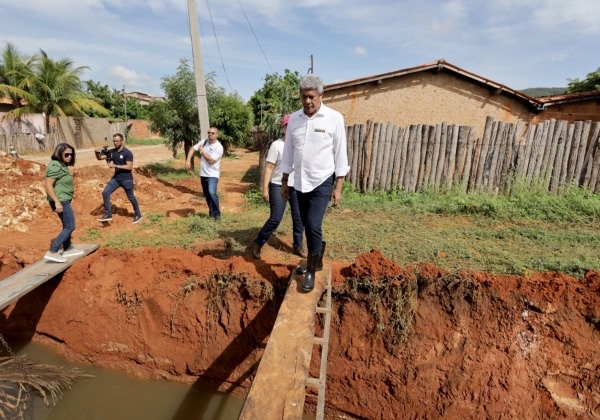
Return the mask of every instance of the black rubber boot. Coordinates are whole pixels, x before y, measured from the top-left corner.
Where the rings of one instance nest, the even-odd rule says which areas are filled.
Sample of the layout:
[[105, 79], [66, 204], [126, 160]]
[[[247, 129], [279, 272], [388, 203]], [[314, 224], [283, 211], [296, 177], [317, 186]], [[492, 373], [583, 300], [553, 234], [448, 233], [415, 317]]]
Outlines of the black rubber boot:
[[302, 284], [301, 289], [304, 292], [308, 292], [312, 291], [314, 287], [315, 277], [316, 268], [319, 260], [319, 254], [315, 254], [311, 255], [309, 254], [307, 258], [307, 267]]
[[[319, 255], [319, 258], [317, 266], [316, 271], [321, 271], [323, 267], [323, 256], [325, 252], [326, 245], [326, 241], [322, 241], [322, 249]], [[306, 273], [307, 269], [306, 267], [299, 266], [295, 268], [295, 273], [299, 275], [302, 275]]]

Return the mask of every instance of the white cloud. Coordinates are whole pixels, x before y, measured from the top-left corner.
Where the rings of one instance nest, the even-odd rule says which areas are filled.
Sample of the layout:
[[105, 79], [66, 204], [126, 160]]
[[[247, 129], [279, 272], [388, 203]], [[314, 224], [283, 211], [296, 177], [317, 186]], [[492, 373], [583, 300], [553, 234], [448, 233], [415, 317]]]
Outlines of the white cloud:
[[120, 65], [114, 65], [109, 68], [108, 73], [109, 76], [114, 78], [121, 82], [125, 85], [127, 91], [133, 88], [137, 88], [144, 85], [144, 81], [145, 82], [151, 79], [149, 76], [140, 73], [135, 70], [128, 69]]
[[355, 53], [360, 56], [368, 56], [368, 52], [366, 48], [360, 45], [355, 47]]

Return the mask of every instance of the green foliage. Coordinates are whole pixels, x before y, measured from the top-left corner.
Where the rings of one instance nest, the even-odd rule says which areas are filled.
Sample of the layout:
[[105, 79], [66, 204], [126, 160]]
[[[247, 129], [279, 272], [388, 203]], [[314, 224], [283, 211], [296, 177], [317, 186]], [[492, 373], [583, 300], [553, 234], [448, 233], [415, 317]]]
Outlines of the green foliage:
[[30, 70], [19, 83], [23, 88], [22, 97], [26, 103], [15, 111], [17, 117], [23, 114], [40, 113], [45, 113], [45, 121], [46, 131], [50, 132], [50, 116], [65, 116], [84, 117], [87, 112], [93, 111], [101, 115], [108, 115], [108, 111], [83, 90], [83, 84], [80, 78], [81, 73], [88, 67], [74, 67], [72, 61], [68, 59], [53, 60], [41, 49], [39, 58], [31, 62]]
[[584, 80], [574, 79], [568, 79], [569, 82], [567, 91], [568, 93], [583, 92], [598, 90], [600, 90], [600, 67], [597, 70], [587, 74], [586, 78]]
[[181, 59], [175, 76], [164, 76], [161, 85], [165, 93], [165, 101], [152, 101], [148, 107], [148, 119], [150, 123], [150, 130], [160, 132], [167, 144], [172, 150], [176, 150], [183, 143], [186, 153], [200, 137], [195, 81], [194, 75], [188, 64], [187, 60]]
[[535, 88], [527, 88], [520, 91], [532, 97], [552, 96], [566, 93], [567, 89], [566, 87], [539, 87]]
[[[182, 59], [175, 75], [163, 77], [161, 86], [165, 93], [165, 101], [153, 101], [148, 107], [148, 118], [151, 130], [160, 132], [165, 139], [167, 144], [172, 150], [176, 150], [183, 143], [186, 156], [191, 147], [201, 138], [206, 138], [206, 133], [200, 133], [195, 79], [194, 74], [187, 61]], [[247, 107], [237, 93], [226, 94], [223, 88], [216, 86], [215, 73], [209, 73], [205, 78], [205, 83], [210, 124], [216, 126], [219, 130], [219, 137], [227, 151], [227, 145], [244, 145], [248, 143], [252, 126], [252, 117]]]
[[[148, 111], [146, 107], [141, 105], [136, 99], [129, 97], [126, 98], [126, 102], [122, 91], [111, 88], [107, 85], [102, 85], [97, 81], [85, 80], [86, 92], [110, 112], [110, 117], [124, 120], [135, 119], [146, 119], [148, 115]], [[91, 109], [87, 114], [93, 117], [102, 116]]]
[[253, 119], [251, 110], [242, 100], [237, 93], [219, 96], [210, 110], [211, 124], [219, 127], [219, 139], [223, 144], [226, 152], [232, 145], [239, 146], [249, 146], [251, 139], [250, 135], [252, 128]]
[[254, 119], [265, 131], [268, 135], [270, 139], [275, 139], [281, 136], [281, 120], [283, 115], [294, 112], [300, 108], [300, 104], [298, 94], [298, 86], [300, 81], [300, 77], [299, 73], [285, 69], [283, 77], [277, 73], [266, 74], [264, 86], [253, 94], [249, 102], [254, 114]]

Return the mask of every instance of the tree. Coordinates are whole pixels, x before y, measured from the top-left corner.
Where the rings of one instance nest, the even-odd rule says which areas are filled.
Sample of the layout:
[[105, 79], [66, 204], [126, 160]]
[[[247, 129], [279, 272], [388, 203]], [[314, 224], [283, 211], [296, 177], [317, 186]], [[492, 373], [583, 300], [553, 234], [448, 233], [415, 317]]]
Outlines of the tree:
[[86, 67], [73, 67], [72, 61], [68, 59], [63, 59], [56, 61], [50, 58], [44, 51], [40, 49], [40, 56], [30, 60], [29, 64], [25, 64], [17, 70], [11, 70], [9, 74], [18, 76], [13, 82], [18, 86], [9, 86], [5, 84], [1, 86], [2, 92], [17, 95], [20, 106], [12, 110], [8, 114], [19, 119], [23, 114], [41, 113], [45, 114], [45, 122], [46, 132], [50, 132], [50, 116], [67, 116], [84, 117], [89, 109], [103, 115], [108, 115], [108, 111], [97, 102], [84, 92], [79, 76]]
[[300, 79], [299, 73], [285, 69], [283, 77], [277, 73], [265, 75], [265, 84], [250, 98], [249, 103], [253, 110], [255, 121], [260, 122], [260, 125], [268, 135], [270, 139], [275, 139], [281, 135], [281, 118], [287, 113], [295, 112], [300, 106], [298, 94], [298, 87]]
[[569, 83], [568, 84], [567, 93], [585, 92], [589, 91], [600, 90], [600, 67], [595, 71], [587, 74], [586, 79], [582, 80], [577, 79], [568, 79]]
[[210, 120], [211, 125], [216, 126], [219, 130], [219, 139], [223, 144], [226, 155], [230, 146], [247, 146], [251, 138], [250, 134], [252, 129], [253, 119], [252, 110], [236, 92], [227, 94], [224, 88], [217, 86], [215, 79], [215, 73], [211, 72], [205, 78], [205, 83]]
[[[181, 59], [175, 75], [163, 77], [161, 85], [165, 94], [165, 101], [153, 101], [148, 108], [148, 117], [151, 130], [160, 132], [166, 143], [175, 153], [179, 145], [183, 144], [186, 157], [192, 145], [200, 139], [206, 137], [204, 132], [200, 134], [195, 80], [194, 75], [186, 59]], [[227, 151], [227, 144], [236, 145], [244, 145], [250, 137], [250, 132], [252, 124], [252, 115], [250, 110], [236, 93], [227, 95], [224, 89], [216, 85], [214, 73], [209, 73], [205, 78], [205, 83], [209, 118], [210, 124], [219, 128], [219, 137], [224, 143], [224, 147]]]
[[229, 147], [233, 145], [242, 146], [247, 146], [251, 138], [250, 134], [253, 122], [252, 109], [244, 103], [240, 96], [236, 93], [221, 96], [209, 109], [211, 124], [219, 128], [219, 138], [223, 144], [225, 153], [228, 153]]
[[18, 131], [21, 132], [21, 117], [22, 113], [20, 109], [24, 104], [23, 99], [27, 92], [23, 89], [26, 87], [27, 81], [31, 79], [33, 71], [32, 66], [38, 59], [36, 55], [30, 58], [22, 56], [16, 48], [8, 42], [2, 54], [0, 65], [0, 97], [8, 98], [14, 107], [14, 112], [8, 114], [5, 116], [14, 118], [19, 126]]
[[298, 91], [298, 87], [300, 80], [299, 73], [285, 69], [283, 77], [276, 73], [266, 75], [263, 87], [259, 90], [250, 98], [249, 103], [253, 110], [256, 121], [260, 121], [260, 126], [265, 134], [259, 138], [256, 145], [259, 150], [259, 170], [261, 177], [264, 172], [266, 155], [271, 141], [281, 136], [281, 121], [284, 114], [295, 112], [300, 106]]
[[180, 144], [183, 144], [186, 157], [190, 149], [200, 136], [198, 113], [194, 76], [186, 59], [181, 59], [175, 76], [163, 76], [161, 86], [165, 94], [165, 101], [152, 101], [148, 107], [148, 116], [151, 131], [159, 131], [165, 140], [165, 144], [175, 153]]
[[84, 117], [87, 110], [92, 110], [107, 117], [109, 111], [85, 93], [79, 76], [88, 66], [73, 67], [73, 62], [66, 58], [56, 61], [50, 58], [44, 51], [40, 49], [40, 60], [36, 66], [29, 89], [30, 94], [28, 100], [32, 111], [45, 113], [45, 120], [46, 132], [50, 132], [50, 116], [67, 116]]

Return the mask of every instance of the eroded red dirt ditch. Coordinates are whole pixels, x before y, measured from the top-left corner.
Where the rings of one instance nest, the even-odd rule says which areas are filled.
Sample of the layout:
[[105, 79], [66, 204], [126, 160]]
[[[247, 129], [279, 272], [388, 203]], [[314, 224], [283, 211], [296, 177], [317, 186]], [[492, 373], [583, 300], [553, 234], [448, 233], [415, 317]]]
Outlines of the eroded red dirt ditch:
[[[447, 273], [431, 265], [400, 267], [375, 250], [358, 256], [352, 264], [333, 264], [333, 314], [327, 372], [326, 417], [382, 419], [407, 418], [597, 418], [600, 414], [600, 273], [589, 272], [581, 279], [555, 273], [530, 273], [524, 276], [494, 276], [477, 272]], [[30, 339], [50, 346], [70, 360], [118, 369], [140, 377], [184, 382], [204, 389], [224, 391], [243, 397], [248, 391], [289, 281], [290, 265], [270, 265], [252, 262], [238, 256], [225, 260], [180, 249], [99, 250], [78, 262], [61, 275], [36, 289], [0, 314], [0, 330], [9, 339]], [[40, 254], [17, 246], [0, 248], [0, 278], [4, 278], [38, 259]], [[308, 394], [305, 410], [313, 412], [317, 394]], [[311, 376], [317, 376], [319, 357], [313, 354]]]

